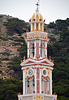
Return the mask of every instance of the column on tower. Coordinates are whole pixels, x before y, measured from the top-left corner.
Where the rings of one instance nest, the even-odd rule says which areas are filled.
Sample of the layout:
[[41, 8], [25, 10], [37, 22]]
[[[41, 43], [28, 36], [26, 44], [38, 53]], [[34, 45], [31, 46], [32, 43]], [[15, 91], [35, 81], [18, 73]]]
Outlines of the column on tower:
[[36, 73], [37, 75], [36, 71], [36, 67], [35, 69], [35, 94], [37, 92], [36, 81]]
[[35, 69], [37, 70], [36, 76], [37, 74], [37, 80], [36, 78], [37, 82], [36, 80], [37, 84], [36, 82], [37, 89], [37, 93], [40, 93], [40, 68]]
[[36, 57], [38, 60], [39, 56], [39, 40], [37, 40], [36, 43]]
[[41, 57], [41, 41], [39, 39], [39, 54]]
[[52, 70], [50, 70], [50, 95], [52, 95]]
[[32, 22], [31, 24], [31, 32], [32, 30]]
[[36, 58], [36, 42], [35, 40], [34, 45], [35, 51], [34, 58]]
[[47, 42], [45, 42], [45, 55], [47, 58]]
[[44, 22], [43, 24], [43, 32], [44, 30]]
[[44, 31], [44, 24], [42, 22], [42, 31]]
[[42, 90], [41, 89], [42, 85], [41, 84], [41, 67], [40, 70], [40, 94]]
[[23, 70], [23, 95], [25, 95], [25, 89], [26, 91], [25, 84], [25, 70]]
[[27, 42], [27, 58], [28, 58], [30, 54], [29, 50], [30, 52], [30, 44], [31, 43]]
[[40, 27], [40, 22], [39, 25], [39, 32], [41, 30]]

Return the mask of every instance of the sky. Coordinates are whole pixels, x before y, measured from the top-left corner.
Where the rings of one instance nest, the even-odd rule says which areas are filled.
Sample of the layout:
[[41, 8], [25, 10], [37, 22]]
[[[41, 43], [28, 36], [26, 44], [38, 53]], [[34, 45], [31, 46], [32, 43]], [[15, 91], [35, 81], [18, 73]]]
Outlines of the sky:
[[[36, 10], [36, 5], [34, 4], [36, 4], [38, 0], [0, 0], [0, 14], [4, 14], [9, 15], [13, 17], [16, 17], [27, 22], [29, 21], [29, 20], [35, 12]], [[55, 23], [55, 20], [60, 19], [66, 20], [64, 19], [69, 18], [69, 0], [39, 0], [39, 6], [40, 4], [39, 9], [39, 11], [42, 15], [45, 20], [46, 20], [46, 24], [47, 24], [54, 21]]]

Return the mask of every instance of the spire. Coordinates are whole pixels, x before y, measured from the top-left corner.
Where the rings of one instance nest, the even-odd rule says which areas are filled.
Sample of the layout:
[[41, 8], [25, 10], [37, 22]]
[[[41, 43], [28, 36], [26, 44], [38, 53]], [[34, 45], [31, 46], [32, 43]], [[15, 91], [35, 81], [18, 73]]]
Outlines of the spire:
[[37, 7], [36, 11], [40, 11], [38, 9], [39, 4], [39, 0], [38, 0], [37, 5], [36, 3]]

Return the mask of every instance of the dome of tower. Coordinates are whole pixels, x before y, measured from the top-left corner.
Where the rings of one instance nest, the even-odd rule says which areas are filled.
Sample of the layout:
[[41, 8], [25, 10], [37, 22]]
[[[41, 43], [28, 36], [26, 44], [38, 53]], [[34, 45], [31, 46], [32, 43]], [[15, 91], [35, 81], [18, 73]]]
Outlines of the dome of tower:
[[31, 21], [43, 21], [43, 18], [41, 14], [40, 14], [37, 10], [35, 14], [33, 14]]

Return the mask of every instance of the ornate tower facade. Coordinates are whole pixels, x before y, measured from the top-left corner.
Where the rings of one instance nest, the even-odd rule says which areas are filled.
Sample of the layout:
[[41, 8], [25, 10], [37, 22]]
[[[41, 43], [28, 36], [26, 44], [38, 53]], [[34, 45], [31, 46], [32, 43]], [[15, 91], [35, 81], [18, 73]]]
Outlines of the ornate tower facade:
[[18, 100], [57, 100], [57, 95], [52, 95], [52, 74], [53, 66], [54, 64], [52, 60], [51, 62], [51, 58], [50, 56], [48, 60], [47, 55], [47, 43], [49, 40], [48, 36], [48, 32], [44, 32], [44, 24], [45, 20], [43, 20], [43, 18], [41, 14], [39, 13], [38, 8], [38, 2], [37, 4], [37, 8], [35, 13], [29, 21], [31, 29], [30, 29], [31, 31], [26, 33], [26, 36], [24, 36], [25, 40], [27, 44], [27, 59], [24, 58], [23, 62], [22, 60], [21, 63], [23, 74], [23, 92], [22, 96], [20, 93], [18, 96]]

